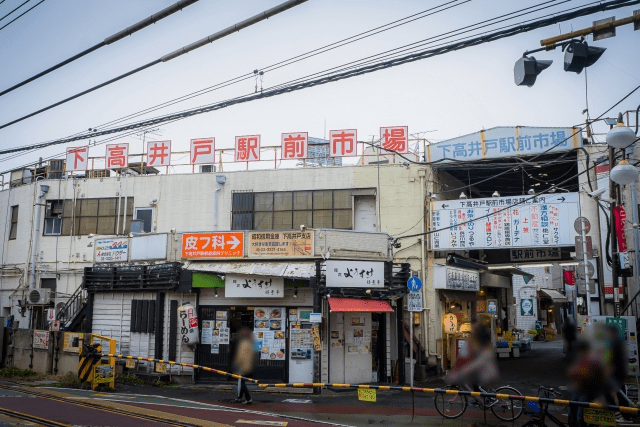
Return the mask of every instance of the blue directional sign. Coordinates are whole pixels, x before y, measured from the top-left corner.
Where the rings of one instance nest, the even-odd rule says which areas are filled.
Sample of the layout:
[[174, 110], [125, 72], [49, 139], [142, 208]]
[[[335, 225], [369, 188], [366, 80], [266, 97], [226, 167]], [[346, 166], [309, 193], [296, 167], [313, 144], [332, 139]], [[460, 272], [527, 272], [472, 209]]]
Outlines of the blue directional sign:
[[422, 283], [421, 279], [415, 276], [413, 276], [408, 280], [407, 284], [408, 288], [411, 292], [415, 292], [419, 291], [422, 287]]

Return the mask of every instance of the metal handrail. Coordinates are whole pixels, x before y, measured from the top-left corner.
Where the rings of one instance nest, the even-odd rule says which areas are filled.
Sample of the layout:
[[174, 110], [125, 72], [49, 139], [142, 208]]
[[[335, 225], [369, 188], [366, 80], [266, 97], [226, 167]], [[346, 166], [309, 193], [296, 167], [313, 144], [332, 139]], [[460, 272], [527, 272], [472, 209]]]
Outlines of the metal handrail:
[[56, 319], [60, 320], [61, 326], [66, 327], [84, 307], [86, 303], [87, 299], [87, 295], [86, 291], [83, 286], [79, 286], [74, 293], [60, 310], [56, 314]]
[[[630, 300], [629, 302], [624, 308], [621, 312], [621, 315], [625, 315], [625, 313], [629, 307], [630, 307], [633, 305], [640, 294], [640, 289]], [[634, 315], [637, 319], [637, 309], [635, 314], [634, 314], [632, 309], [632, 315]]]

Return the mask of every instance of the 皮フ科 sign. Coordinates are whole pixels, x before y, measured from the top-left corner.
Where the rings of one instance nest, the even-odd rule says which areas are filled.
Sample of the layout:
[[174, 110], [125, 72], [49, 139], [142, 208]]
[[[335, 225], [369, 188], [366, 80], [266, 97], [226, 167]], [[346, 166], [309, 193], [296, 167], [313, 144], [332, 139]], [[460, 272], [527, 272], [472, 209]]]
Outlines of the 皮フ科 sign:
[[431, 203], [431, 225], [432, 229], [431, 242], [431, 250], [451, 249], [481, 249], [531, 247], [547, 247], [574, 246], [576, 233], [572, 226], [573, 221], [578, 215], [578, 193], [566, 193], [561, 194], [534, 196], [500, 197], [435, 201]]
[[100, 239], [96, 240], [95, 249], [95, 263], [120, 262], [126, 262], [128, 259], [128, 249], [129, 247], [127, 238], [121, 238], [117, 239]]
[[207, 259], [230, 258], [241, 258], [244, 254], [244, 232], [214, 232], [212, 233], [184, 233], [182, 237], [182, 259]]

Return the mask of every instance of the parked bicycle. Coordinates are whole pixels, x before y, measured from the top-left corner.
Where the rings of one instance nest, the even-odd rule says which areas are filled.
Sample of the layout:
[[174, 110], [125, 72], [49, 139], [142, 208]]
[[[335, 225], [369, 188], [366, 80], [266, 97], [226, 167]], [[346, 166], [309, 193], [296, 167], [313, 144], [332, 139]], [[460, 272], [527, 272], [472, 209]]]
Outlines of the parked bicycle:
[[[525, 403], [521, 400], [504, 398], [484, 397], [477, 398], [472, 397], [471, 403], [467, 394], [459, 394], [462, 388], [454, 385], [450, 385], [443, 388], [446, 392], [444, 393], [437, 393], [434, 399], [436, 409], [444, 418], [454, 419], [460, 417], [465, 411], [469, 403], [483, 410], [490, 409], [495, 416], [504, 421], [512, 421], [516, 419], [523, 413]], [[486, 390], [479, 386], [479, 392], [521, 396], [520, 392], [514, 388], [509, 386], [503, 386], [496, 389]], [[468, 391], [472, 391], [471, 387], [465, 386]]]
[[[533, 409], [533, 413], [526, 413], [534, 417], [534, 418], [523, 425], [522, 427], [548, 427], [548, 424], [545, 424], [545, 419], [552, 422], [559, 427], [570, 427], [576, 425], [585, 425], [589, 426], [592, 424], [586, 424], [583, 419], [576, 421], [572, 421], [571, 418], [567, 424], [561, 421], [548, 411], [549, 402], [540, 403], [530, 402], [527, 404]], [[560, 392], [548, 387], [540, 386], [538, 393], [543, 392], [545, 398], [554, 398], [560, 396]], [[621, 406], [635, 407], [635, 406], [627, 396], [625, 393], [620, 390], [617, 394]], [[632, 418], [629, 414], [624, 414], [623, 417], [628, 420]], [[576, 408], [572, 410], [578, 410]]]

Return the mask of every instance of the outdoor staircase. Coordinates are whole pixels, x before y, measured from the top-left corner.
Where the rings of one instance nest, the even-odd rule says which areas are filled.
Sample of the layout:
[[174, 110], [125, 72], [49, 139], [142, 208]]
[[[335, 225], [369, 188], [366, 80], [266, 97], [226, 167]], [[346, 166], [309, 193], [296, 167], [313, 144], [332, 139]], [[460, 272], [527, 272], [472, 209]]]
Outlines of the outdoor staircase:
[[82, 323], [89, 313], [89, 305], [87, 302], [87, 293], [83, 286], [79, 286], [69, 299], [56, 315], [56, 320], [60, 320], [61, 330], [80, 332], [82, 328]]
[[639, 294], [640, 296], [640, 289], [630, 300], [628, 304], [624, 308], [621, 312], [621, 316], [634, 316], [636, 320], [636, 331], [640, 331], [640, 310], [638, 306], [640, 302]]

